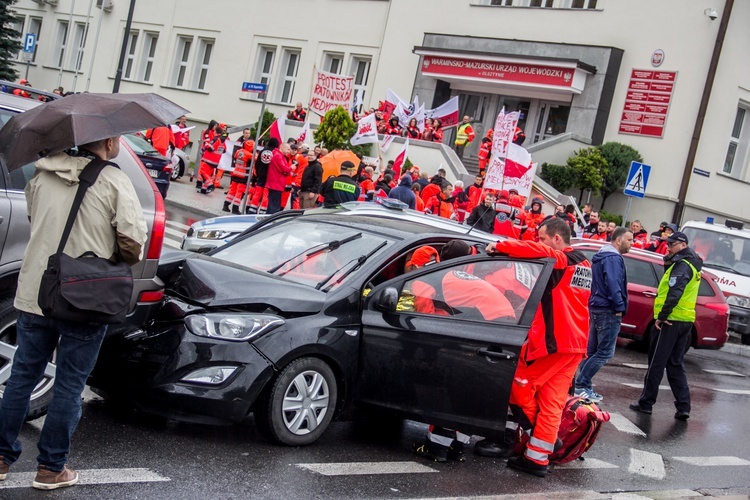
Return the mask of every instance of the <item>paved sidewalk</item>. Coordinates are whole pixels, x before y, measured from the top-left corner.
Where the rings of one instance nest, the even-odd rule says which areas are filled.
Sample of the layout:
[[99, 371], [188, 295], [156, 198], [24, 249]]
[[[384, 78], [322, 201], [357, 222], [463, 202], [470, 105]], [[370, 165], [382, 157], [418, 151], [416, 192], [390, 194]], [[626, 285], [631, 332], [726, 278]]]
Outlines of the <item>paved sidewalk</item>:
[[[216, 189], [210, 194], [202, 194], [195, 189], [195, 182], [189, 182], [189, 176], [185, 175], [181, 179], [171, 182], [165, 202], [167, 205], [186, 210], [202, 215], [206, 218], [231, 214], [221, 211], [225, 197], [224, 192], [227, 188]], [[222, 182], [228, 186], [229, 182], [228, 175]]]

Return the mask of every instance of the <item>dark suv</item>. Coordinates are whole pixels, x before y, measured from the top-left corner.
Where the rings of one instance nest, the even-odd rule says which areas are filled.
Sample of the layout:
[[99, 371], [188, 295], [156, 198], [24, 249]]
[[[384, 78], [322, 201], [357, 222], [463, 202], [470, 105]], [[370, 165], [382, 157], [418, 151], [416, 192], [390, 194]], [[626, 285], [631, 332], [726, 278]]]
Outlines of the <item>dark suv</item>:
[[[13, 306], [16, 287], [23, 257], [30, 235], [30, 230], [24, 188], [35, 172], [34, 164], [30, 163], [9, 173], [4, 164], [0, 166], [0, 397], [10, 374], [10, 367], [16, 348], [16, 337], [15, 326], [18, 313]], [[131, 308], [126, 325], [110, 328], [108, 335], [112, 335], [132, 324], [141, 324], [161, 302], [163, 295], [163, 284], [156, 276], [156, 269], [162, 248], [166, 219], [163, 199], [144, 167], [127, 143], [121, 140], [121, 152], [114, 160], [131, 179], [141, 203], [149, 231], [144, 258], [140, 263], [133, 267], [134, 295], [131, 301]], [[26, 91], [32, 94], [31, 99], [0, 92], [0, 126], [5, 124], [13, 115], [34, 108], [42, 103], [37, 96], [56, 97], [24, 86]], [[54, 381], [54, 358], [43, 379], [37, 386], [32, 395], [29, 418], [34, 418], [45, 414]]]

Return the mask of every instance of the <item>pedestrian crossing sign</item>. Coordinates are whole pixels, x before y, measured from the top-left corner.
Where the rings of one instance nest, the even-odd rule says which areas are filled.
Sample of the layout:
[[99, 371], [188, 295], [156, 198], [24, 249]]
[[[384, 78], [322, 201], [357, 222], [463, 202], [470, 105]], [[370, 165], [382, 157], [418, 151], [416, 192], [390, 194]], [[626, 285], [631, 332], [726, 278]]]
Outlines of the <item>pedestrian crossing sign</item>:
[[631, 164], [623, 194], [630, 196], [642, 198], [645, 196], [646, 188], [648, 180], [650, 174], [651, 166], [641, 163], [633, 161]]

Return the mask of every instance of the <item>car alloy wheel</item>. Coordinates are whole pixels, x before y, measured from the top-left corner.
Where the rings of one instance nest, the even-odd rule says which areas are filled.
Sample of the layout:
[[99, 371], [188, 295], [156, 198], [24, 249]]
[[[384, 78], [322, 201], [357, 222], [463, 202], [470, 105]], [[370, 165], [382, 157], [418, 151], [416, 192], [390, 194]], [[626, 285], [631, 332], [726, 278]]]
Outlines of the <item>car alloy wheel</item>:
[[256, 412], [256, 419], [262, 431], [274, 441], [291, 446], [297, 446], [311, 444], [319, 438], [331, 422], [336, 407], [337, 395], [337, 381], [331, 369], [323, 360], [308, 357], [295, 360], [285, 367], [274, 382], [269, 392], [263, 409]]

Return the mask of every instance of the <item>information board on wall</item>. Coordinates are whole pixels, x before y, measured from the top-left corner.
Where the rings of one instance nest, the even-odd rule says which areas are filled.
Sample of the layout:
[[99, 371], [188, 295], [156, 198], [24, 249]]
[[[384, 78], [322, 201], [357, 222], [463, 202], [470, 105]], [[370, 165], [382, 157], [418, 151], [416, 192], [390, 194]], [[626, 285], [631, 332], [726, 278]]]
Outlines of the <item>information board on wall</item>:
[[662, 138], [676, 79], [677, 72], [643, 70], [633, 69], [631, 75], [620, 123], [619, 133]]

